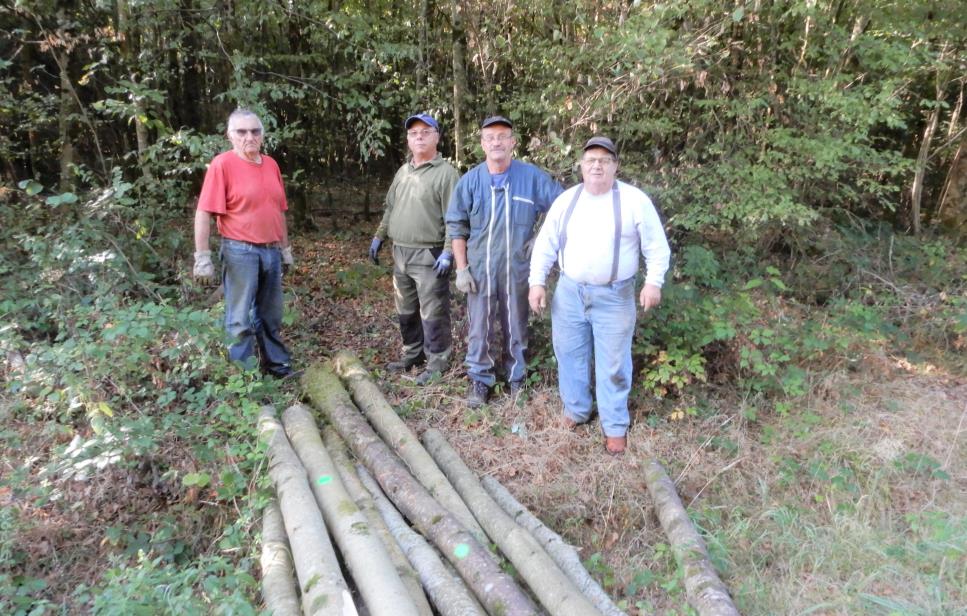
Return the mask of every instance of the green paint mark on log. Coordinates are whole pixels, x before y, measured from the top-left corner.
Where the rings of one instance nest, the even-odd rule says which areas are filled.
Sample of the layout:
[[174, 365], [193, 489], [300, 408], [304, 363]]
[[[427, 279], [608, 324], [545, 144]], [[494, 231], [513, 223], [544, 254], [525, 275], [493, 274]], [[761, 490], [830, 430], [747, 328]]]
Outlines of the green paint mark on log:
[[455, 546], [453, 554], [459, 559], [462, 559], [467, 557], [470, 553], [471, 548], [468, 544], [460, 543]]
[[322, 475], [317, 479], [317, 483], [320, 485], [325, 485], [331, 483], [333, 479], [331, 475]]
[[321, 610], [327, 606], [329, 600], [328, 595], [321, 595], [315, 599], [310, 607], [310, 612], [315, 613]]

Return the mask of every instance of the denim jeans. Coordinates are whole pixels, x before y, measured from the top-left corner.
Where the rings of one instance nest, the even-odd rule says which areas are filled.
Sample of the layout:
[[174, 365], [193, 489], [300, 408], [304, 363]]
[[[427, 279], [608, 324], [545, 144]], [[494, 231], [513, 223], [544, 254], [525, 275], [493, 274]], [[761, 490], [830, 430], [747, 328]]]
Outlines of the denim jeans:
[[561, 274], [551, 305], [553, 345], [559, 368], [559, 387], [565, 415], [571, 419], [583, 423], [589, 419], [592, 411], [591, 376], [592, 362], [594, 367], [597, 406], [603, 432], [607, 437], [620, 437], [626, 434], [630, 421], [627, 403], [632, 383], [631, 345], [635, 327], [636, 313], [634, 286], [634, 277], [607, 285], [594, 285], [578, 283]]
[[223, 238], [221, 246], [222, 272], [225, 300], [225, 328], [230, 337], [236, 340], [229, 346], [229, 359], [250, 365], [255, 354], [255, 345], [258, 343], [261, 367], [266, 372], [278, 374], [287, 372], [290, 368], [290, 355], [280, 336], [283, 306], [281, 250], [276, 247], [257, 246], [250, 243]]

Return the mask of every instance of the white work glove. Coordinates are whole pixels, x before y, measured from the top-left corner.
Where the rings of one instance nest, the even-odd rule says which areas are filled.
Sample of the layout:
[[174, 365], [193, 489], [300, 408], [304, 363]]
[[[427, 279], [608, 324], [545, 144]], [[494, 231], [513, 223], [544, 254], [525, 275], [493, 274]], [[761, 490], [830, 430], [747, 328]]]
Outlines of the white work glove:
[[476, 293], [477, 290], [475, 282], [471, 274], [469, 266], [462, 268], [458, 268], [456, 271], [456, 285], [459, 291], [465, 294], [470, 293]]
[[215, 279], [215, 270], [211, 258], [211, 250], [204, 250], [194, 252], [193, 278], [197, 283], [208, 286], [213, 284]]
[[284, 274], [287, 273], [289, 268], [294, 265], [294, 261], [292, 249], [291, 244], [281, 249], [283, 272]]

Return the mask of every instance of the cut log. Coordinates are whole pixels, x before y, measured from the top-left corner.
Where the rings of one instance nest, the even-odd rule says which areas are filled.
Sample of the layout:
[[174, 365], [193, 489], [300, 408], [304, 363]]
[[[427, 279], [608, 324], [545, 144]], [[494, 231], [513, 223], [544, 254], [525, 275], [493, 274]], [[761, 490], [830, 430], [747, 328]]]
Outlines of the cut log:
[[323, 518], [308, 484], [306, 472], [289, 443], [272, 407], [268, 406], [262, 409], [259, 418], [259, 435], [268, 445], [269, 474], [275, 486], [287, 536], [289, 536], [293, 559], [300, 586], [303, 614], [315, 616], [358, 616], [346, 583], [342, 576]]
[[709, 560], [705, 544], [691, 522], [680, 500], [674, 485], [659, 462], [651, 458], [645, 465], [645, 480], [654, 503], [657, 515], [679, 566], [684, 573], [684, 584], [689, 604], [702, 616], [738, 616], [739, 612], [734, 605], [727, 588], [720, 580]]
[[404, 465], [377, 435], [356, 408], [335, 374], [320, 364], [315, 364], [306, 370], [302, 381], [304, 390], [315, 406], [329, 417], [333, 426], [377, 480], [387, 495], [407, 518], [439, 549], [454, 566], [490, 615], [497, 616], [536, 615], [536, 607], [510, 576], [502, 572], [485, 547], [407, 471]]
[[273, 499], [263, 510], [262, 531], [262, 550], [260, 559], [262, 595], [267, 611], [276, 616], [299, 616], [301, 612], [293, 564], [280, 509], [277, 501]]
[[327, 526], [339, 548], [353, 581], [371, 616], [418, 616], [418, 612], [379, 538], [370, 529], [367, 519], [354, 503], [344, 486], [330, 456], [324, 446], [312, 413], [305, 405], [295, 404], [283, 413], [283, 425], [291, 443], [307, 472], [313, 492]]
[[331, 426], [324, 426], [323, 431], [323, 441], [336, 467], [338, 473], [347, 491], [367, 519], [370, 527], [379, 536], [421, 616], [433, 616], [433, 611], [423, 590], [419, 576], [410, 563], [380, 514], [369, 492], [360, 481], [355, 469], [355, 464], [350, 459], [345, 443]]
[[411, 529], [396, 509], [385, 496], [377, 483], [362, 466], [357, 466], [358, 477], [370, 494], [377, 509], [413, 566], [419, 573], [422, 582], [441, 616], [482, 616], [486, 614], [460, 579], [453, 576], [444, 564], [439, 555], [420, 535]]
[[590, 575], [584, 566], [576, 550], [564, 541], [562, 537], [544, 524], [525, 507], [496, 479], [490, 476], [482, 476], [481, 483], [487, 492], [513, 520], [532, 535], [565, 574], [604, 616], [627, 616], [624, 612], [617, 607], [607, 593]]
[[382, 393], [360, 361], [349, 352], [343, 351], [336, 354], [333, 360], [334, 369], [344, 381], [356, 404], [383, 439], [407, 465], [410, 471], [431, 494], [483, 543], [487, 541], [484, 531], [447, 479], [421, 444], [417, 436], [401, 419]]
[[424, 434], [423, 439], [427, 449], [504, 555], [508, 558], [547, 611], [553, 616], [596, 616], [601, 613], [581, 594], [530, 534], [513, 521], [485, 491], [475, 475], [457, 454], [438, 430], [429, 428]]

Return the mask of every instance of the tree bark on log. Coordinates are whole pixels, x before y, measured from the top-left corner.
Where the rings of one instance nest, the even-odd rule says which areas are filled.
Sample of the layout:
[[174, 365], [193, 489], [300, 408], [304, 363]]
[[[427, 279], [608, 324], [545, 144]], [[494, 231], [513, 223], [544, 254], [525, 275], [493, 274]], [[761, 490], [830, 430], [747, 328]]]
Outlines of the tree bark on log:
[[651, 458], [645, 465], [645, 480], [655, 506], [656, 512], [676, 559], [684, 574], [684, 584], [689, 604], [702, 616], [738, 616], [739, 612], [734, 605], [727, 588], [720, 580], [709, 560], [705, 544], [692, 524], [672, 482], [659, 462]]
[[369, 492], [376, 507], [395, 539], [399, 544], [415, 569], [419, 572], [420, 578], [438, 611], [443, 616], [484, 616], [485, 613], [459, 578], [453, 576], [444, 564], [439, 555], [420, 535], [412, 530], [396, 509], [385, 496], [376, 481], [360, 465], [357, 469], [359, 479]]
[[381, 539], [399, 575], [407, 589], [411, 598], [422, 616], [433, 616], [433, 611], [421, 584], [420, 577], [412, 566], [380, 514], [369, 492], [360, 481], [355, 469], [355, 464], [350, 460], [346, 445], [331, 426], [325, 426], [323, 430], [323, 441], [336, 467], [338, 473], [347, 491], [367, 519], [371, 528]]
[[293, 558], [302, 596], [302, 607], [304, 615], [343, 616], [357, 616], [355, 606], [342, 575], [322, 517], [308, 483], [305, 470], [290, 445], [272, 407], [263, 407], [259, 417], [259, 436], [268, 444], [269, 473], [275, 485], [287, 535], [290, 539]]
[[485, 491], [475, 475], [452, 448], [441, 433], [435, 429], [429, 429], [424, 434], [424, 442], [431, 455], [450, 480], [464, 500], [482, 523], [491, 538], [498, 546], [503, 554], [509, 559], [548, 612], [553, 616], [597, 616], [601, 614], [591, 603], [570, 581], [541, 547], [535, 538], [513, 521]]
[[626, 616], [625, 612], [619, 609], [605, 591], [590, 575], [584, 566], [576, 550], [559, 535], [544, 524], [525, 507], [496, 479], [490, 476], [482, 476], [481, 485], [500, 507], [518, 524], [532, 535], [564, 573], [601, 613], [607, 616]]
[[379, 538], [372, 532], [365, 517], [352, 500], [341, 480], [330, 456], [324, 447], [313, 413], [302, 404], [295, 404], [284, 411], [282, 421], [290, 441], [307, 472], [312, 489], [326, 524], [338, 546], [356, 587], [371, 616], [418, 616], [418, 612]]
[[403, 464], [377, 435], [354, 406], [347, 392], [333, 373], [318, 363], [306, 370], [302, 382], [304, 390], [315, 406], [329, 417], [333, 426], [375, 477], [385, 492], [406, 516], [450, 561], [473, 591], [489, 614], [497, 616], [537, 615], [537, 608], [509, 576], [502, 572], [486, 548], [407, 471]]
[[423, 447], [415, 433], [402, 421], [358, 359], [350, 353], [344, 351], [336, 354], [332, 362], [336, 372], [343, 380], [357, 405], [382, 438], [407, 465], [410, 471], [431, 494], [483, 543], [487, 542], [486, 534], [444, 474]]
[[263, 510], [262, 539], [262, 550], [260, 559], [262, 596], [267, 610], [275, 616], [299, 616], [301, 612], [292, 558], [283, 523], [282, 514], [277, 501], [273, 499]]

